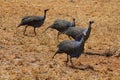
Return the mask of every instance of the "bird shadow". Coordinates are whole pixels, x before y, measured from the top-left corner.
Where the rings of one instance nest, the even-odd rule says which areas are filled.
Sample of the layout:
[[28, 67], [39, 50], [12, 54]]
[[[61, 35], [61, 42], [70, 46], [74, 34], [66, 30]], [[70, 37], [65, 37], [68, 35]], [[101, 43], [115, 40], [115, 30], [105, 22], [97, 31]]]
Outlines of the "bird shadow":
[[32, 35], [28, 34], [30, 35], [26, 34], [22, 34], [25, 36], [30, 37], [35, 37], [37, 35]]
[[80, 66], [68, 66], [69, 68], [79, 70], [84, 70], [82, 71], [88, 70], [86, 71], [90, 70], [95, 71], [94, 67], [90, 65], [85, 66], [87, 65], [82, 65], [82, 67]]
[[111, 53], [106, 52], [102, 53], [90, 52], [86, 52], [83, 54], [88, 55], [96, 55], [101, 56], [110, 57], [114, 55]]

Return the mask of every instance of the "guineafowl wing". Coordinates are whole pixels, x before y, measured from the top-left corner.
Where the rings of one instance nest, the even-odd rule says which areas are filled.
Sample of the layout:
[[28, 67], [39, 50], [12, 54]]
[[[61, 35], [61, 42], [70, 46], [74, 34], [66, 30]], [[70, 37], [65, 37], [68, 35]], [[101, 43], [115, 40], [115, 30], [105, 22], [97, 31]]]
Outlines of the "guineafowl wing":
[[61, 32], [65, 31], [64, 30], [64, 28], [65, 24], [64, 24], [63, 20], [59, 20], [59, 19], [55, 21], [54, 22], [51, 26], [51, 28], [55, 29]]
[[64, 33], [69, 36], [70, 36], [74, 39], [76, 39], [76, 37], [80, 34], [81, 34], [83, 29], [82, 28], [74, 27], [69, 27]]
[[58, 46], [60, 50], [69, 51], [73, 50], [77, 47], [79, 47], [79, 43], [81, 42], [69, 40], [64, 40], [66, 41], [62, 41]]
[[24, 21], [26, 19], [30, 18], [32, 16], [26, 16], [21, 20]]
[[60, 27], [65, 27], [63, 28], [68, 27], [72, 24], [71, 23], [65, 20], [59, 20], [59, 19], [54, 22], [54, 23], [58, 25]]
[[22, 24], [27, 24], [28, 23], [35, 22], [39, 21], [39, 22], [43, 20], [43, 17], [35, 16], [27, 16], [22, 19]]
[[64, 29], [67, 29], [68, 27], [72, 27], [73, 24], [70, 22], [65, 20], [61, 20], [60, 22], [62, 27], [64, 27]]

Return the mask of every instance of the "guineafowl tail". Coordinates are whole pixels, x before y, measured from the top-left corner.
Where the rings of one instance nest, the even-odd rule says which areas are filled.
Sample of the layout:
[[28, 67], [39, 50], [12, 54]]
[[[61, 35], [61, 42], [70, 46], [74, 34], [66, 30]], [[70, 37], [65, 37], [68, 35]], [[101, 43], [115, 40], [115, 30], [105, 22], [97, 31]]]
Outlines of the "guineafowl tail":
[[16, 27], [20, 27], [21, 26], [21, 22], [20, 24]]
[[57, 53], [64, 53], [58, 49], [55, 53], [52, 58], [54, 58]]
[[52, 27], [50, 26], [46, 28], [42, 33], [44, 33], [50, 28]]
[[54, 58], [57, 53], [57, 51], [53, 56], [52, 58]]

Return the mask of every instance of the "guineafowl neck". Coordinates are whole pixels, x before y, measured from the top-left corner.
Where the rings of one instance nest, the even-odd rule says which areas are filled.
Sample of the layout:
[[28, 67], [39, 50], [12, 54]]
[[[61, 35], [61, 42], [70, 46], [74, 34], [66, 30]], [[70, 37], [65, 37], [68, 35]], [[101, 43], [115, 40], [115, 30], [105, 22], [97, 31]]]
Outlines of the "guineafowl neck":
[[86, 38], [82, 37], [79, 45], [79, 49], [82, 54], [84, 51], [85, 39]]
[[84, 41], [84, 36], [82, 36], [84, 35], [80, 36], [75, 40], [77, 41], [81, 42], [80, 43]]
[[84, 37], [83, 35], [80, 41], [79, 40], [80, 47], [84, 45], [85, 42]]
[[73, 24], [72, 26], [76, 26], [75, 21], [74, 19]]
[[44, 21], [46, 18], [46, 10], [44, 13]]
[[91, 24], [89, 24], [86, 34], [86, 41], [88, 39], [91, 31]]

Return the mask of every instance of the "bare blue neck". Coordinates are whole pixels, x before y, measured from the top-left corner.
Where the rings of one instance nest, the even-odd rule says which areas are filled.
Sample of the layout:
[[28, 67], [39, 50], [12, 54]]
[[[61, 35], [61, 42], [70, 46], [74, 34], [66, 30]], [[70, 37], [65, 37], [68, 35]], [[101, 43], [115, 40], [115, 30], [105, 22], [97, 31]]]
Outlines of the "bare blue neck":
[[86, 39], [85, 39], [86, 41], [89, 37], [91, 32], [91, 25], [93, 24], [89, 23], [89, 25], [86, 31]]
[[90, 33], [91, 31], [91, 24], [90, 22], [87, 30], [87, 33]]
[[76, 41], [79, 41], [80, 43], [84, 41], [84, 35], [77, 37]]

